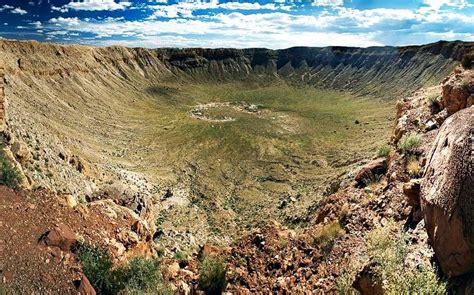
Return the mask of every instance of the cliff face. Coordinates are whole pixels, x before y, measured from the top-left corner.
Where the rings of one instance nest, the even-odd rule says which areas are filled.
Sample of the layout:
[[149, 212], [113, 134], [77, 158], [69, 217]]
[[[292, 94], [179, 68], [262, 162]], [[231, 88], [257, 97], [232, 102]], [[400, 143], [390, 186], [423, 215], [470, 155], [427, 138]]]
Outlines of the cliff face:
[[294, 82], [321, 87], [354, 92], [360, 95], [374, 94], [380, 96], [388, 97], [397, 94], [403, 94], [418, 89], [426, 84], [435, 84], [452, 71], [454, 64], [459, 61], [464, 54], [474, 48], [474, 43], [452, 42], [440, 42], [423, 46], [358, 48], [342, 47], [333, 47], [319, 48], [297, 47], [282, 50], [252, 49], [237, 50], [233, 49], [161, 49], [156, 51], [160, 59], [170, 68], [177, 68], [192, 75], [197, 76], [224, 78], [240, 78], [248, 76], [253, 73], [260, 74], [275, 75]]
[[33, 42], [1, 41], [0, 48], [3, 56], [2, 61], [7, 64], [7, 70], [15, 72], [26, 71], [41, 75], [70, 75], [77, 72], [103, 75], [107, 73], [129, 78], [130, 74], [137, 73], [149, 79], [160, 79], [164, 74], [181, 77], [189, 75], [196, 79], [243, 79], [256, 76], [261, 78], [278, 77], [296, 83], [353, 92], [360, 95], [372, 94], [385, 97], [411, 92], [427, 84], [435, 84], [452, 71], [454, 66], [466, 52], [473, 50], [474, 44], [462, 42], [440, 42], [422, 46], [357, 48], [345, 47], [330, 47], [320, 48], [298, 47], [281, 50], [257, 49], [152, 49], [116, 47], [98, 48], [79, 46], [66, 46]]

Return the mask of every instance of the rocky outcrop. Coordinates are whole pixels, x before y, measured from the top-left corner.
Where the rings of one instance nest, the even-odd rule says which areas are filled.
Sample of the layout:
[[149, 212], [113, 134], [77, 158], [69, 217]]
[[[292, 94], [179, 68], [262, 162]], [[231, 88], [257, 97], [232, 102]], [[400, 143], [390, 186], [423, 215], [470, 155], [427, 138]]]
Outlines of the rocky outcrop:
[[371, 182], [378, 181], [381, 175], [385, 174], [387, 170], [387, 162], [386, 158], [378, 158], [369, 163], [362, 167], [355, 177], [356, 185], [358, 187], [363, 187], [367, 186]]
[[0, 61], [0, 132], [3, 132], [5, 129], [6, 112], [5, 107], [5, 76], [4, 67]]
[[442, 108], [446, 109], [447, 113], [450, 115], [464, 108], [469, 107], [474, 104], [474, 71], [462, 71], [461, 69], [457, 69], [454, 73], [448, 77], [442, 87], [442, 96], [440, 102]]
[[61, 223], [60, 225], [47, 232], [42, 238], [42, 239], [47, 246], [58, 247], [64, 251], [70, 251], [78, 242], [76, 234], [67, 226]]
[[474, 269], [474, 230], [472, 226], [474, 222], [474, 172], [473, 161], [474, 108], [472, 107], [460, 111], [450, 117], [444, 122], [428, 155], [428, 161], [421, 187], [421, 205], [429, 237], [443, 272], [449, 276], [457, 276]]

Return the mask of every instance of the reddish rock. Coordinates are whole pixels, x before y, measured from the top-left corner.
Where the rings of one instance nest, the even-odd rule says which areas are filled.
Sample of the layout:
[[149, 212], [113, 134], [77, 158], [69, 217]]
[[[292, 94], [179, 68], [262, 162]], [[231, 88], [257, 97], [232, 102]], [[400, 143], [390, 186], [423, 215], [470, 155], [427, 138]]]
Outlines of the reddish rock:
[[220, 253], [221, 252], [218, 247], [213, 246], [208, 244], [205, 244], [200, 250], [198, 254], [198, 257], [201, 259], [207, 256], [218, 256]]
[[50, 231], [45, 234], [43, 239], [46, 245], [51, 246], [58, 247], [64, 251], [68, 251], [78, 242], [77, 237], [75, 233], [71, 231], [69, 227], [63, 224], [57, 226]]
[[358, 273], [352, 286], [357, 290], [363, 295], [375, 295], [384, 294], [383, 289], [382, 282], [376, 279], [376, 274], [373, 270], [374, 264], [367, 264], [360, 273]]
[[383, 175], [386, 172], [387, 168], [387, 163], [386, 158], [378, 158], [364, 166], [361, 169], [355, 177], [354, 179], [357, 183], [358, 188], [359, 187], [364, 187], [367, 185], [367, 181], [370, 180], [374, 179], [375, 180], [377, 176]]
[[77, 289], [78, 293], [82, 295], [96, 295], [96, 292], [86, 276], [83, 274], [82, 273], [80, 280], [79, 285]]
[[472, 151], [474, 128], [474, 107], [470, 107], [455, 114], [447, 119], [443, 124], [428, 156], [429, 160], [421, 186], [421, 205], [430, 242], [440, 263], [443, 272], [450, 277], [461, 275], [474, 269], [474, 225], [474, 189], [473, 156]]
[[419, 179], [413, 179], [403, 185], [403, 192], [404, 194], [407, 198], [408, 204], [413, 207], [418, 208], [420, 205], [420, 190], [421, 180]]
[[452, 114], [464, 108], [471, 106], [473, 102], [474, 92], [474, 75], [470, 71], [466, 71], [466, 72], [459, 74], [452, 75], [444, 84], [442, 87], [442, 96], [440, 102], [441, 106], [447, 110], [448, 114]]

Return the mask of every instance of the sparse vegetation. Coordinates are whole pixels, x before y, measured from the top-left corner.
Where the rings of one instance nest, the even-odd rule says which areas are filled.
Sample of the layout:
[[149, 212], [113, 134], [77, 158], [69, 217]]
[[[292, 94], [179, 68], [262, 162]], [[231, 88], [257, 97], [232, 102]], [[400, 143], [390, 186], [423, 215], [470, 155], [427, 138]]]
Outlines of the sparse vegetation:
[[405, 263], [407, 251], [407, 241], [405, 235], [399, 231], [396, 223], [392, 221], [387, 225], [376, 229], [369, 233], [367, 241], [368, 253], [375, 265], [375, 270], [378, 276], [378, 280], [382, 281], [384, 290], [389, 294], [446, 294], [446, 283], [438, 280], [435, 270], [430, 264], [426, 263], [417, 266], [412, 266]]
[[113, 291], [117, 291], [112, 280], [114, 278], [111, 274], [113, 264], [108, 254], [104, 250], [91, 246], [87, 245], [83, 245], [78, 249], [79, 253], [78, 257], [82, 264], [84, 273], [87, 277], [97, 292], [102, 294], [107, 293], [113, 293]]
[[177, 262], [181, 265], [186, 265], [188, 262], [188, 256], [185, 252], [179, 251], [178, 250], [175, 254], [175, 259], [179, 261]]
[[159, 271], [159, 262], [155, 259], [149, 259], [138, 257], [134, 257], [125, 265], [113, 271], [116, 281], [118, 278], [118, 286], [128, 294], [141, 294], [145, 293], [158, 294], [169, 294], [168, 290], [163, 287], [161, 274]]
[[333, 244], [335, 239], [343, 234], [344, 234], [344, 230], [341, 226], [339, 221], [336, 221], [323, 225], [317, 228], [314, 234], [313, 238], [313, 242], [315, 245], [319, 245], [322, 249], [327, 250], [331, 248]]
[[365, 187], [373, 188], [376, 187], [380, 180], [382, 176], [383, 175], [378, 174], [366, 173], [364, 176], [363, 180], [362, 180], [365, 185]]
[[472, 69], [470, 68], [474, 67], [474, 53], [470, 53], [465, 55], [464, 56], [461, 63], [462, 63], [463, 68], [468, 69]]
[[441, 109], [438, 99], [440, 94], [436, 93], [432, 93], [426, 97], [427, 102], [431, 113], [434, 114], [438, 113], [442, 110]]
[[461, 83], [461, 87], [464, 91], [468, 92], [469, 90], [469, 81], [467, 80], [463, 80]]
[[335, 282], [336, 284], [336, 289], [338, 293], [338, 294], [342, 295], [353, 294], [358, 294], [358, 293], [352, 286], [353, 283], [356, 275], [357, 270], [360, 266], [360, 262], [358, 261], [352, 261], [352, 259], [348, 266], [348, 268], [343, 271], [339, 277], [337, 277]]
[[17, 294], [12, 288], [6, 285], [2, 282], [0, 280], [0, 295], [13, 295]]
[[410, 133], [408, 134], [404, 134], [401, 138], [398, 143], [398, 148], [403, 154], [407, 155], [414, 154], [417, 150], [418, 146], [419, 148], [421, 144], [421, 137], [419, 134], [415, 133]]
[[225, 264], [222, 258], [217, 257], [209, 255], [203, 258], [203, 260], [200, 267], [199, 284], [202, 289], [208, 294], [221, 294], [225, 289], [227, 285]]
[[18, 187], [22, 180], [20, 173], [17, 171], [9, 161], [6, 155], [5, 155], [3, 143], [1, 144], [0, 145], [0, 184], [5, 185], [9, 187], [14, 189], [18, 188]]
[[418, 160], [417, 159], [413, 157], [408, 160], [406, 167], [408, 174], [412, 177], [416, 177], [420, 176], [421, 172], [421, 167]]
[[387, 144], [380, 145], [377, 151], [377, 156], [380, 157], [388, 157], [391, 151], [391, 147]]
[[114, 268], [110, 256], [103, 250], [99, 248], [87, 245], [81, 245], [78, 250], [78, 256], [83, 266], [84, 273], [87, 277], [98, 294], [117, 294], [121, 292], [125, 292], [129, 294], [141, 293], [168, 294], [168, 290], [163, 284], [161, 274], [159, 271], [159, 262], [155, 259], [147, 259], [139, 257], [134, 257], [127, 263], [119, 267]]

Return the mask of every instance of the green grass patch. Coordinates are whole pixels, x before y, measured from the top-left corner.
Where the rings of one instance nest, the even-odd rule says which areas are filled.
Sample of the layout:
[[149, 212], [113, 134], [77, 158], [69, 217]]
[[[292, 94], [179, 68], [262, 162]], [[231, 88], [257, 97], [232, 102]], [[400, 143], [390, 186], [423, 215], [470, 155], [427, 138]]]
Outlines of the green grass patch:
[[388, 157], [391, 151], [391, 147], [387, 144], [381, 144], [377, 150], [377, 156], [380, 157]]
[[412, 132], [408, 134], [404, 134], [400, 139], [397, 146], [400, 151], [404, 154], [407, 155], [414, 154], [421, 145], [421, 135]]
[[322, 225], [315, 231], [313, 238], [313, 243], [318, 246], [327, 251], [331, 248], [336, 238], [344, 234], [344, 230], [340, 225], [339, 221], [334, 221], [334, 222]]

